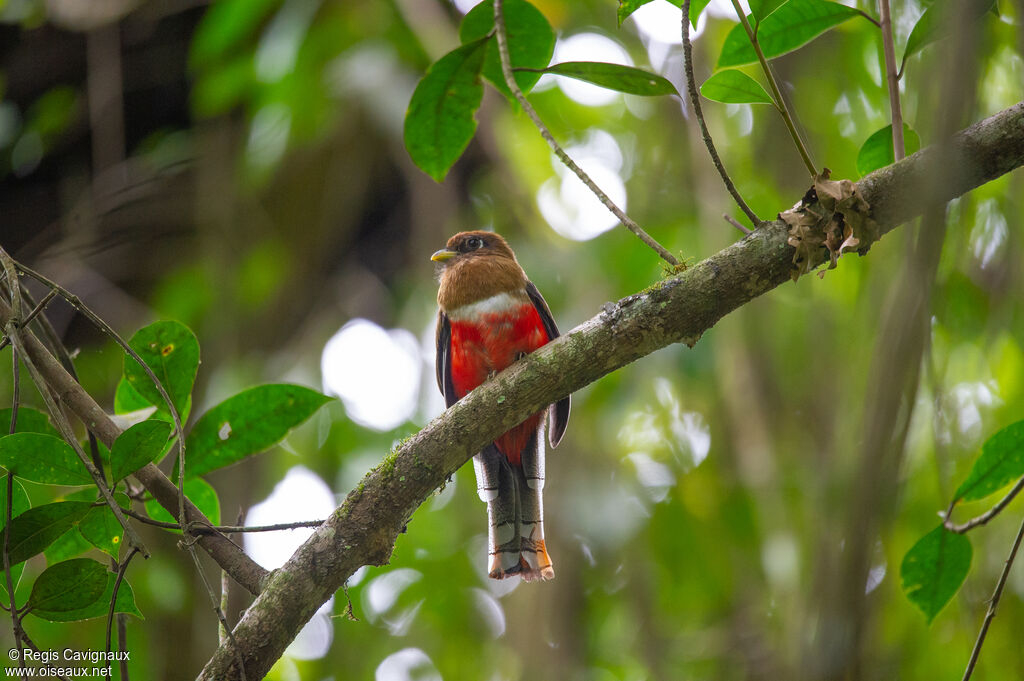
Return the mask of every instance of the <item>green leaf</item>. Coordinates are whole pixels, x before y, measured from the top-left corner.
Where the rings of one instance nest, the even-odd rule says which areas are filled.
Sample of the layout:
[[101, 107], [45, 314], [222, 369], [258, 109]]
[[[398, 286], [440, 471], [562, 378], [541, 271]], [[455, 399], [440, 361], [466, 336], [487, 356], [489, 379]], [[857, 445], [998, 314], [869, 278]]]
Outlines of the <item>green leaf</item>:
[[[52, 611], [35, 611], [31, 613], [43, 619], [54, 622], [70, 622], [107, 616], [110, 602], [113, 595], [114, 585], [116, 578], [115, 574], [107, 572], [106, 586], [101, 596], [91, 604], [80, 609], [56, 612]], [[119, 587], [115, 604], [115, 613], [127, 613], [143, 620], [143, 616], [136, 605], [133, 591], [127, 579], [123, 579]]]
[[[215, 526], [220, 523], [220, 507], [218, 495], [213, 487], [202, 478], [194, 478], [186, 481], [185, 486], [186, 497], [201, 510]], [[176, 522], [173, 516], [153, 498], [145, 503], [146, 513], [154, 520], [166, 522]]]
[[90, 502], [64, 501], [47, 504], [30, 509], [15, 517], [11, 523], [9, 544], [10, 548], [10, 562], [13, 566], [41, 552], [87, 514], [92, 507]]
[[[30, 508], [30, 501], [22, 483], [15, 478], [13, 485], [12, 517], [16, 517]], [[2, 541], [2, 534], [6, 521], [7, 496], [6, 479], [0, 476], [0, 541]], [[24, 567], [24, 563], [11, 566], [12, 580], [16, 593]], [[6, 579], [2, 577], [2, 567], [0, 567], [0, 601], [9, 606], [9, 600], [6, 587]], [[19, 410], [19, 421], [21, 415]]]
[[281, 0], [224, 0], [210, 5], [196, 30], [192, 41], [189, 61], [192, 68], [202, 67], [212, 62], [221, 60], [247, 38], [254, 35], [259, 27], [274, 9], [281, 4]]
[[92, 549], [93, 545], [83, 537], [76, 527], [72, 527], [49, 545], [44, 551], [44, 555], [48, 564], [58, 563], [80, 555]]
[[752, 14], [756, 21], [761, 22], [779, 7], [788, 0], [750, 0], [749, 4]]
[[[691, 0], [690, 9], [690, 23], [695, 28], [700, 16], [711, 0]], [[668, 0], [681, 8], [682, 4], [681, 0]]]
[[[828, 30], [860, 14], [855, 9], [825, 0], [790, 0], [761, 21], [757, 34], [758, 41], [766, 58], [774, 58], [797, 49]], [[742, 25], [737, 24], [729, 33], [724, 43], [716, 68], [737, 66], [757, 62], [757, 56]]]
[[264, 451], [284, 438], [290, 430], [307, 419], [331, 398], [305, 387], [285, 384], [269, 384], [255, 387], [231, 397], [207, 411], [193, 427], [186, 440], [186, 477], [191, 478], [236, 462], [250, 455]]
[[923, 14], [913, 28], [907, 42], [901, 64], [901, 74], [907, 59], [925, 46], [948, 36], [963, 28], [962, 23], [966, 21], [977, 21], [995, 6], [997, 0], [936, 0]]
[[[137, 331], [129, 341], [129, 345], [142, 359], [162, 384], [182, 419], [185, 417], [187, 403], [194, 383], [199, 363], [199, 345], [195, 336], [189, 328], [176, 321], [158, 321]], [[127, 355], [124, 360], [124, 377], [140, 396], [159, 408], [166, 406], [157, 388], [139, 363]]]
[[17, 476], [37, 483], [61, 485], [85, 485], [94, 483], [74, 449], [63, 440], [53, 435], [31, 432], [21, 432], [0, 437], [0, 466], [12, 472]]
[[[618, 10], [618, 23], [620, 27], [625, 19], [639, 8], [652, 0], [620, 0]], [[698, 21], [700, 15], [710, 2], [710, 0], [692, 0], [690, 4], [690, 24], [695, 27]], [[671, 4], [681, 9], [683, 5], [682, 0], [666, 0]]]
[[47, 568], [35, 581], [28, 602], [29, 608], [41, 616], [50, 613], [65, 613], [86, 608], [98, 602], [103, 596], [107, 583], [107, 569], [95, 560], [81, 558], [58, 563]]
[[627, 17], [628, 18], [633, 12], [652, 1], [650, 0], [619, 0], [617, 12], [617, 19], [619, 28]]
[[602, 87], [630, 94], [645, 96], [675, 95], [679, 94], [673, 84], [661, 76], [636, 68], [613, 63], [593, 62], [565, 62], [542, 69], [542, 72], [569, 77], [588, 82]]
[[118, 383], [115, 393], [114, 402], [114, 413], [119, 415], [133, 412], [152, 407], [154, 406], [146, 399], [122, 376]]
[[480, 76], [488, 39], [482, 39], [453, 50], [432, 65], [415, 89], [406, 114], [404, 129], [404, 143], [413, 162], [437, 182], [442, 181], [453, 164], [459, 158], [474, 135], [477, 125], [475, 114], [481, 103], [483, 92]]
[[[893, 163], [895, 159], [892, 137], [892, 125], [890, 124], [872, 134], [864, 143], [860, 149], [856, 161], [858, 172], [862, 176]], [[905, 155], [909, 155], [919, 150], [920, 142], [918, 135], [908, 124], [904, 123], [904, 141]]]
[[[548, 65], [552, 56], [555, 42], [554, 32], [544, 15], [526, 0], [505, 0], [503, 7], [508, 40], [509, 60], [511, 68], [542, 69]], [[495, 29], [492, 2], [481, 2], [469, 11], [463, 19], [459, 30], [460, 41], [465, 44], [488, 38]], [[497, 89], [510, 99], [514, 97], [504, 82], [496, 38], [488, 41], [481, 74]], [[515, 73], [514, 78], [524, 93], [529, 91], [540, 77], [539, 73], [528, 70]]]
[[[56, 428], [52, 426], [47, 415], [37, 410], [26, 407], [19, 407], [15, 432], [29, 432], [46, 434], [59, 437], [59, 433]], [[12, 408], [0, 409], [0, 432], [8, 432], [11, 419]]]
[[[101, 506], [94, 506], [78, 524], [78, 532], [92, 545], [116, 559], [118, 556], [124, 530], [109, 506], [105, 504]], [[115, 501], [123, 508], [127, 508], [130, 502], [127, 496], [120, 493], [115, 493]]]
[[114, 443], [110, 454], [111, 462], [112, 476], [115, 483], [123, 479], [156, 459], [162, 452], [172, 431], [172, 426], [164, 421], [148, 420], [136, 424], [121, 434]]
[[972, 556], [972, 547], [968, 538], [964, 535], [950, 532], [940, 525], [921, 538], [905, 555], [900, 570], [903, 590], [910, 601], [922, 611], [930, 623], [962, 585], [969, 570]]
[[764, 103], [771, 104], [775, 102], [759, 83], [741, 71], [729, 69], [715, 73], [700, 87], [701, 94], [708, 99], [724, 103]]
[[981, 455], [975, 463], [967, 477], [954, 494], [954, 502], [979, 500], [999, 490], [1013, 480], [1024, 476], [1024, 421], [1018, 421], [992, 435], [983, 445]]

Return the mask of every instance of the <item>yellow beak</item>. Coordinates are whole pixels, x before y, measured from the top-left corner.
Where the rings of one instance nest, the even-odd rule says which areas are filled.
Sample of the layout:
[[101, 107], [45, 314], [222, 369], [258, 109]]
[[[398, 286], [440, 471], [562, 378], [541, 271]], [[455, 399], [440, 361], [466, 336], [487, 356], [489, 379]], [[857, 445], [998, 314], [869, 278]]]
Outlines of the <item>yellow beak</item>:
[[435, 262], [443, 262], [448, 260], [459, 254], [455, 251], [453, 251], [446, 249], [442, 249], [432, 253], [431, 260]]

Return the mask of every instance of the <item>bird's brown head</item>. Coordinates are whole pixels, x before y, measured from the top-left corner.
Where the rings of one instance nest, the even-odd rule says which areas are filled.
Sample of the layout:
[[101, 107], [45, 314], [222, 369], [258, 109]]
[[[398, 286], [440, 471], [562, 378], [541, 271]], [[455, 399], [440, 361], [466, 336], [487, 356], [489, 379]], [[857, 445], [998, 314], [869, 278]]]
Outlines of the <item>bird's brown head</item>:
[[456, 234], [448, 240], [446, 247], [433, 253], [430, 259], [442, 265], [438, 301], [443, 310], [450, 310], [504, 292], [524, 290], [527, 279], [513, 252], [503, 237], [493, 232], [479, 231], [469, 231]]

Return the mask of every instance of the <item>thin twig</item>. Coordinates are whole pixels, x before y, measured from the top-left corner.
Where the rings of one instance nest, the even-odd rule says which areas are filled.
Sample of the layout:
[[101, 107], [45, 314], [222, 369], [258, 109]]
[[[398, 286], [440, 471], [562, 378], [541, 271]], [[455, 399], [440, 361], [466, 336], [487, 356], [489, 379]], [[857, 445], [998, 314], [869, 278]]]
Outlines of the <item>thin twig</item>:
[[[5, 522], [3, 536], [3, 562], [7, 589], [9, 598], [13, 632], [18, 652], [19, 667], [21, 671], [21, 677], [25, 678], [26, 668], [23, 649], [20, 634], [22, 630], [20, 617], [18, 612], [9, 556], [10, 534], [10, 528], [12, 523], [13, 505], [13, 475], [9, 470], [6, 476], [6, 487]], [[18, 361], [16, 352], [14, 362]], [[16, 403], [15, 412], [18, 408]]]
[[240, 681], [246, 681], [245, 665], [241, 650], [227, 621], [218, 599], [203, 570], [193, 543], [186, 539], [179, 543], [187, 549], [193, 560], [197, 571], [200, 575], [220, 624], [227, 633], [238, 664], [239, 676]]
[[119, 668], [120, 669], [121, 681], [129, 681], [128, 656], [124, 655], [127, 650], [127, 622], [128, 616], [124, 613], [118, 613], [116, 616], [117, 620], [118, 642], [118, 649], [120, 653]]
[[79, 443], [66, 417], [50, 392], [44, 378], [30, 358], [24, 346], [20, 330], [14, 323], [8, 322], [6, 329], [39, 391], [63, 437], [76, 453], [118, 521], [124, 529], [125, 535], [132, 546], [138, 548], [147, 559], [150, 555], [141, 538], [125, 517], [120, 506], [114, 499], [101, 471], [94, 465]]
[[138, 553], [138, 547], [133, 547], [119, 567], [117, 576], [114, 585], [107, 617], [105, 648], [107, 661], [110, 659], [113, 621], [116, 608], [116, 600], [118, 592], [132, 558]]
[[[184, 473], [185, 441], [181, 420], [177, 410], [161, 382], [145, 362], [116, 331], [84, 304], [78, 297], [41, 274], [20, 263], [16, 263], [17, 269], [35, 279], [52, 290], [54, 290], [95, 326], [117, 343], [133, 360], [137, 362], [151, 380], [164, 401], [173, 420], [177, 441], [179, 472], [179, 519], [183, 533], [188, 534], [188, 522], [185, 510], [185, 498], [184, 491], [185, 477]], [[0, 248], [0, 253], [7, 258], [6, 253]]]
[[497, 43], [502, 71], [506, 85], [526, 112], [556, 155], [597, 197], [601, 202], [619, 221], [672, 266], [679, 266], [679, 261], [618, 207], [572, 159], [560, 146], [527, 99], [515, 80], [510, 61], [507, 30], [502, 7], [502, 0], [494, 0], [494, 13]]
[[[39, 302], [22, 322], [21, 327], [27, 327], [56, 295], [56, 291], [50, 290], [44, 298]], [[5, 336], [0, 341], [0, 350], [5, 349], [10, 343], [9, 337]]]
[[902, 115], [899, 91], [899, 79], [897, 70], [889, 0], [879, 0], [880, 20], [879, 25], [881, 29], [891, 115], [893, 148], [895, 161], [902, 160], [905, 156], [905, 146]]
[[963, 681], [969, 681], [978, 659], [989, 627], [996, 613], [996, 609], [1000, 599], [1011, 568], [1024, 536], [1024, 522], [1022, 522], [1009, 555], [1006, 560], [992, 597], [991, 597], [986, 615], [963, 676]]
[[[199, 534], [227, 533], [264, 532], [288, 530], [302, 528], [314, 528], [323, 524], [324, 520], [312, 520], [259, 526], [216, 526], [203, 523], [196, 523], [193, 532]], [[130, 509], [124, 509], [127, 515], [146, 524], [165, 529], [171, 529], [180, 530], [180, 524], [156, 520]]]
[[1024, 487], [1024, 477], [1022, 477], [1012, 489], [996, 504], [986, 512], [960, 525], [953, 524], [951, 520], [951, 515], [956, 502], [954, 501], [946, 512], [943, 517], [943, 522], [945, 529], [954, 533], [963, 534], [976, 527], [981, 526], [986, 524], [1006, 508], [1006, 507]]
[[773, 73], [764, 55], [756, 36], [749, 23], [738, 0], [732, 0], [732, 3], [753, 47], [759, 62], [765, 74], [773, 94], [776, 108], [780, 113], [808, 171], [813, 178], [817, 173], [814, 164], [810, 157], [809, 153], [799, 135], [793, 122], [790, 112], [779, 88]]
[[744, 226], [727, 213], [723, 213], [722, 218], [746, 235], [752, 234], [752, 231]]
[[681, 29], [684, 53], [684, 68], [687, 80], [687, 88], [691, 103], [704, 143], [708, 150], [714, 165], [718, 171], [727, 189], [741, 209], [751, 221], [755, 228], [761, 224], [761, 220], [746, 203], [739, 193], [727, 172], [718, 154], [704, 119], [698, 91], [696, 86], [693, 68], [689, 13], [690, 0], [683, 0], [682, 17], [682, 25]]
[[[40, 655], [41, 651], [37, 645], [32, 640], [23, 629], [20, 632], [22, 642], [36, 654]], [[60, 679], [62, 681], [69, 681], [68, 677], [61, 675], [56, 672], [60, 669], [49, 662], [44, 662], [45, 665], [50, 671], [49, 677]]]

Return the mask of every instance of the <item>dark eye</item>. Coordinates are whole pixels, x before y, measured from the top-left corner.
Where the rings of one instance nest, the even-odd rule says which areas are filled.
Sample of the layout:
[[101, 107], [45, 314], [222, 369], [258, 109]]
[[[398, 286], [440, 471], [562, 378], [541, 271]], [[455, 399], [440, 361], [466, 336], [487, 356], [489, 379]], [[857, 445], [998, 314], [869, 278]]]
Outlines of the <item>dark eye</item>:
[[484, 242], [481, 238], [477, 237], [472, 237], [467, 240], [466, 245], [467, 250], [476, 250], [482, 247]]

